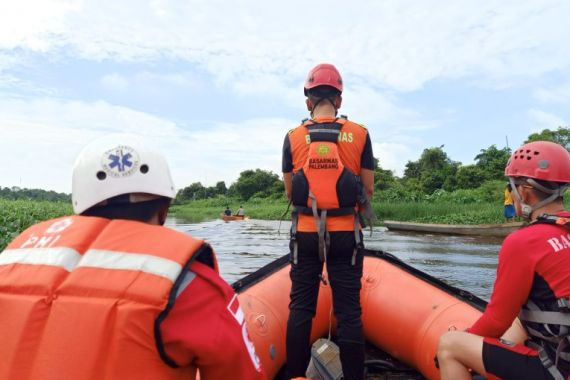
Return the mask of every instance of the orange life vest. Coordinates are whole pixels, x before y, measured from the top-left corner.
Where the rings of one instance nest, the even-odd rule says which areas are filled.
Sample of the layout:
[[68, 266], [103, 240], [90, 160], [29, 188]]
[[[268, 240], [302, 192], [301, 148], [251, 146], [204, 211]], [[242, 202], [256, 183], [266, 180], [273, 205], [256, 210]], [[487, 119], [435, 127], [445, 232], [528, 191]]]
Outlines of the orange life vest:
[[319, 214], [326, 211], [328, 216], [353, 215], [357, 205], [358, 183], [356, 175], [345, 167], [340, 157], [337, 143], [343, 124], [335, 121], [331, 123], [314, 123], [306, 125], [310, 141], [308, 154], [302, 169], [296, 172], [292, 178], [292, 202], [299, 213], [314, 215], [313, 208], [317, 209]]
[[212, 267], [217, 268], [212, 250], [204, 242], [167, 228], [130, 221], [77, 216], [51, 220], [32, 226], [15, 239], [0, 256], [0, 379], [193, 379], [196, 372], [195, 368], [179, 368], [163, 349], [160, 325], [175, 302], [177, 291], [191, 263], [199, 254], [207, 253]]
[[[368, 133], [366, 129], [361, 125], [348, 120], [343, 116], [338, 118], [332, 117], [319, 117], [313, 120], [306, 120], [299, 126], [291, 130], [288, 135], [290, 145], [293, 168], [292, 171], [294, 175], [303, 168], [307, 162], [311, 141], [308, 128], [309, 125], [318, 124], [325, 124], [340, 123], [342, 127], [338, 135], [337, 146], [338, 154], [342, 163], [349, 171], [355, 175], [359, 175], [361, 171], [361, 158], [367, 138]], [[337, 216], [327, 218], [327, 230], [332, 232], [335, 231], [349, 231], [353, 230], [354, 220], [354, 215]], [[298, 214], [298, 230], [304, 232], [318, 232], [313, 216], [306, 214]], [[334, 193], [335, 188], [331, 189]]]
[[[327, 224], [327, 217], [341, 217], [350, 216], [349, 225], [345, 230], [355, 230], [356, 245], [360, 245], [358, 210], [358, 201], [363, 191], [358, 175], [345, 167], [339, 152], [338, 142], [342, 139], [344, 125], [347, 119], [342, 118], [327, 122], [318, 122], [310, 121], [302, 126], [307, 129], [306, 141], [309, 145], [305, 161], [302, 168], [296, 171], [292, 178], [292, 192], [291, 201], [295, 207], [292, 218], [292, 225], [293, 238], [297, 230], [299, 214], [314, 216], [316, 231], [319, 236], [319, 254], [322, 260], [326, 260], [326, 252], [328, 251]], [[294, 241], [293, 261], [296, 263], [297, 252], [296, 241]]]

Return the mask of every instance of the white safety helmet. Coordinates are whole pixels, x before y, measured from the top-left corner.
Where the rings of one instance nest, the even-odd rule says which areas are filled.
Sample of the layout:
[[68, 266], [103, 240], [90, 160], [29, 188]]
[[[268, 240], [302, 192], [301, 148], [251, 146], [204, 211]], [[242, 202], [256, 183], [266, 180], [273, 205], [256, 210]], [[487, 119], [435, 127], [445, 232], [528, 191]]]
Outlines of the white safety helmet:
[[74, 165], [72, 180], [72, 199], [74, 212], [78, 214], [113, 197], [125, 194], [130, 194], [129, 198], [131, 203], [140, 202], [156, 198], [160, 196], [173, 199], [176, 193], [167, 162], [163, 155], [147, 146], [139, 136], [126, 134], [111, 134], [98, 139], [87, 145], [78, 156]]

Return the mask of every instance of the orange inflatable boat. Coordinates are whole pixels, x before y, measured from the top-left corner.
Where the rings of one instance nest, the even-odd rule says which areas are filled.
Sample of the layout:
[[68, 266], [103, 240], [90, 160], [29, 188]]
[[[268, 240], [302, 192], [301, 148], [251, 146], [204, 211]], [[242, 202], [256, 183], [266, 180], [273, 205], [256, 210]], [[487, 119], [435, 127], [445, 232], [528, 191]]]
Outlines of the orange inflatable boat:
[[[422, 379], [439, 379], [439, 371], [433, 363], [439, 338], [447, 330], [463, 330], [476, 320], [487, 303], [470, 293], [450, 286], [404, 263], [391, 254], [380, 251], [364, 250], [364, 270], [361, 295], [363, 325], [367, 344], [367, 373], [376, 373], [376, 378]], [[271, 379], [280, 379], [285, 361], [285, 337], [288, 314], [289, 294], [291, 285], [289, 277], [289, 256], [284, 256], [232, 285], [239, 295], [241, 306], [245, 313], [250, 334], [265, 369]], [[331, 302], [330, 287], [321, 283], [316, 316], [313, 322], [312, 341], [328, 335]], [[333, 319], [333, 333], [335, 323]]]

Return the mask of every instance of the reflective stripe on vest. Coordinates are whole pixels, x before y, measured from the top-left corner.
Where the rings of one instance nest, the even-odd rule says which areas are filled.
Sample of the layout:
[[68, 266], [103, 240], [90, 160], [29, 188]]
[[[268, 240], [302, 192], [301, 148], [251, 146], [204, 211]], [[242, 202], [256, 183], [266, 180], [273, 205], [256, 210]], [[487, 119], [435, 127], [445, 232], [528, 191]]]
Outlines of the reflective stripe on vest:
[[121, 270], [132, 270], [139, 271], [164, 277], [174, 282], [182, 270], [182, 266], [176, 262], [165, 258], [143, 254], [92, 249], [88, 251], [82, 256], [74, 249], [63, 247], [56, 248], [37, 248], [9, 249], [0, 254], [0, 265], [18, 264], [35, 265], [46, 265], [60, 267], [70, 272], [77, 267], [90, 267]]
[[75, 250], [71, 248], [61, 247], [56, 248], [32, 248], [8, 249], [0, 253], [0, 265], [20, 264], [41, 265], [46, 265], [60, 267], [70, 272], [74, 269], [81, 258], [81, 255]]
[[142, 254], [92, 249], [87, 251], [77, 266], [80, 267], [91, 267], [108, 269], [140, 271], [151, 274], [164, 277], [174, 282], [182, 270], [182, 266], [174, 261], [161, 257]]

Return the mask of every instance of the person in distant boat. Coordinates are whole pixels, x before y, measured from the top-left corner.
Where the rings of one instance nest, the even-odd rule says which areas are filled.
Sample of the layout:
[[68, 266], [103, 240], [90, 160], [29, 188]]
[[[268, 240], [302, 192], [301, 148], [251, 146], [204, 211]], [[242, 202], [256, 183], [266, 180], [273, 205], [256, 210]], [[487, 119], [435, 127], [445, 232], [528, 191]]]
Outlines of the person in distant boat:
[[285, 190], [294, 207], [290, 242], [291, 262], [290, 276], [292, 281], [290, 309], [286, 337], [287, 365], [288, 377], [304, 376], [310, 359], [310, 335], [313, 318], [316, 312], [316, 305], [320, 281], [326, 282], [322, 276], [323, 266], [326, 261], [329, 280], [332, 289], [334, 310], [338, 323], [338, 341], [344, 379], [362, 379], [364, 364], [364, 340], [361, 316], [360, 294], [363, 265], [363, 257], [359, 249], [363, 244], [357, 211], [360, 203], [370, 205], [366, 200], [372, 196], [374, 180], [374, 161], [369, 133], [365, 127], [337, 114], [342, 102], [343, 81], [338, 71], [332, 64], [319, 64], [310, 71], [304, 86], [305, 102], [312, 119], [304, 119], [300, 126], [288, 132], [284, 140], [282, 166]]
[[236, 211], [235, 215], [238, 216], [244, 216], [245, 214], [244, 210], [242, 205], [240, 205], [238, 210]]
[[514, 220], [513, 219], [516, 215], [513, 199], [511, 194], [512, 190], [512, 186], [508, 182], [504, 190], [504, 214], [505, 222], [509, 222]]
[[232, 214], [232, 212], [230, 208], [229, 207], [228, 205], [224, 211], [224, 215], [229, 216], [233, 215]]
[[[504, 171], [511, 185], [516, 213], [531, 224], [510, 234], [504, 241], [500, 251], [496, 279], [490, 301], [481, 317], [465, 332], [448, 332], [441, 337], [437, 354], [442, 379], [471, 379], [469, 368], [488, 378], [517, 379], [568, 379], [570, 374], [570, 261], [570, 213], [564, 209], [563, 195], [570, 185], [570, 153], [563, 147], [552, 142], [539, 141], [529, 143], [514, 151]], [[513, 342], [501, 338], [518, 316], [529, 337], [520, 337]]]
[[132, 135], [109, 135], [90, 143], [78, 156], [73, 171], [72, 198], [75, 214], [39, 223], [25, 230], [0, 255], [0, 335], [3, 347], [0, 362], [0, 379], [58, 378], [63, 380], [90, 378], [136, 379], [195, 379], [198, 371], [201, 379], [266, 379], [249, 336], [237, 297], [230, 285], [219, 276], [214, 250], [205, 242], [163, 226], [171, 201], [176, 194], [167, 163], [163, 156]]

